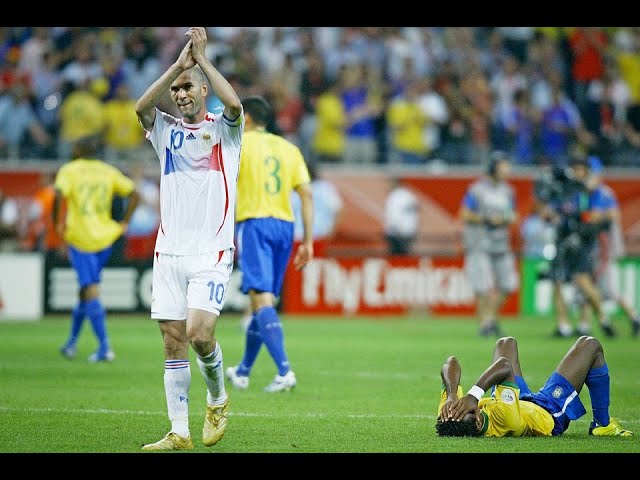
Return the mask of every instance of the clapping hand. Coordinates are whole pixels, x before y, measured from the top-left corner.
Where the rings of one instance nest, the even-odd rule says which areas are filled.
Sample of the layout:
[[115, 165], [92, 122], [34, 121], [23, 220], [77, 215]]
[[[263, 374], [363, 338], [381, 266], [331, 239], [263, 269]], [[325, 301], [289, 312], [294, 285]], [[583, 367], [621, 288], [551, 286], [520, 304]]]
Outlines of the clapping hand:
[[199, 64], [205, 59], [205, 49], [207, 42], [207, 35], [205, 27], [192, 27], [184, 34], [190, 37], [191, 47], [191, 54], [195, 62]]

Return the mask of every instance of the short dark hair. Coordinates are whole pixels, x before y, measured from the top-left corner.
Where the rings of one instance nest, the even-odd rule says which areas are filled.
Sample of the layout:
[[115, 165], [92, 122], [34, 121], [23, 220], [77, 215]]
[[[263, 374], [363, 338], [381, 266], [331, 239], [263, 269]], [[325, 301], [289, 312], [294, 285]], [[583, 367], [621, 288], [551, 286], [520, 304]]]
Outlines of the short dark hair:
[[261, 126], [268, 126], [271, 120], [273, 113], [271, 106], [265, 98], [259, 95], [253, 95], [245, 98], [242, 102], [243, 109], [245, 114], [249, 114], [255, 123]]
[[73, 158], [85, 158], [97, 156], [101, 150], [103, 140], [101, 134], [83, 136], [75, 140], [72, 145], [72, 154]]
[[445, 421], [438, 419], [435, 426], [437, 434], [440, 436], [457, 437], [464, 437], [469, 436], [474, 437], [478, 437], [482, 435], [481, 431], [477, 426], [473, 417], [469, 416], [460, 421], [450, 420]]

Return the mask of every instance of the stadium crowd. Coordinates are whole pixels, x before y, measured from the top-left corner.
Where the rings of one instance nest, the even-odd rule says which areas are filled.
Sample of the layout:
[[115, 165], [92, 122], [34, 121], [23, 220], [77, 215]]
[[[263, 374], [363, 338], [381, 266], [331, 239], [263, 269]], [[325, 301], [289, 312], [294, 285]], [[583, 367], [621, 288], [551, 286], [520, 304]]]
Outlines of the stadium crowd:
[[[598, 155], [607, 167], [640, 165], [640, 27], [209, 27], [207, 52], [213, 64], [229, 78], [241, 97], [256, 93], [267, 97], [276, 109], [276, 128], [300, 147], [309, 162], [424, 165], [435, 159], [447, 164], [482, 165], [495, 147], [511, 153], [516, 166], [566, 162], [575, 151]], [[185, 27], [0, 27], [0, 162], [35, 159], [68, 160], [71, 142], [80, 136], [101, 132], [106, 136], [106, 160], [154, 159], [135, 116], [133, 103], [174, 58], [183, 44]], [[208, 99], [211, 112], [220, 106], [216, 97]]]

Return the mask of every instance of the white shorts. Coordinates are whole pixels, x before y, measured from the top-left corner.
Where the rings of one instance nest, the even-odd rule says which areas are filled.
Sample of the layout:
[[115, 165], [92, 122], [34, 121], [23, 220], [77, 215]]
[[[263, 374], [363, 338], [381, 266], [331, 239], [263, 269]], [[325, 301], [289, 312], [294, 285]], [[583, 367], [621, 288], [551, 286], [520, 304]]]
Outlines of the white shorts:
[[158, 320], [187, 320], [187, 309], [199, 309], [220, 315], [227, 296], [228, 287], [234, 263], [234, 249], [229, 249], [221, 252], [197, 255], [179, 256], [156, 253], [154, 257], [152, 283], [151, 318]]
[[519, 286], [519, 281], [515, 258], [512, 252], [506, 252], [502, 254], [491, 254], [481, 251], [474, 251], [468, 253], [465, 257], [465, 263], [464, 267], [468, 279], [474, 292], [482, 294], [491, 291], [494, 287], [505, 293], [510, 293], [516, 290]]

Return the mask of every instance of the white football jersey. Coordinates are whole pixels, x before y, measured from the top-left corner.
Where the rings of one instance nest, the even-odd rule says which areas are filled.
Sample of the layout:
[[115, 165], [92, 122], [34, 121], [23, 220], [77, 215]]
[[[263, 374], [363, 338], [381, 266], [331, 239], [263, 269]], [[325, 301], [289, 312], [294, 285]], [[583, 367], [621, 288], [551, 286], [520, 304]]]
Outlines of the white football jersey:
[[200, 124], [185, 124], [182, 120], [156, 109], [156, 116], [153, 128], [147, 135], [160, 160], [160, 209], [161, 219], [154, 251], [174, 255], [194, 255], [222, 251], [234, 246], [235, 207], [242, 135], [244, 128], [244, 113], [232, 121], [219, 114], [208, 113]]

